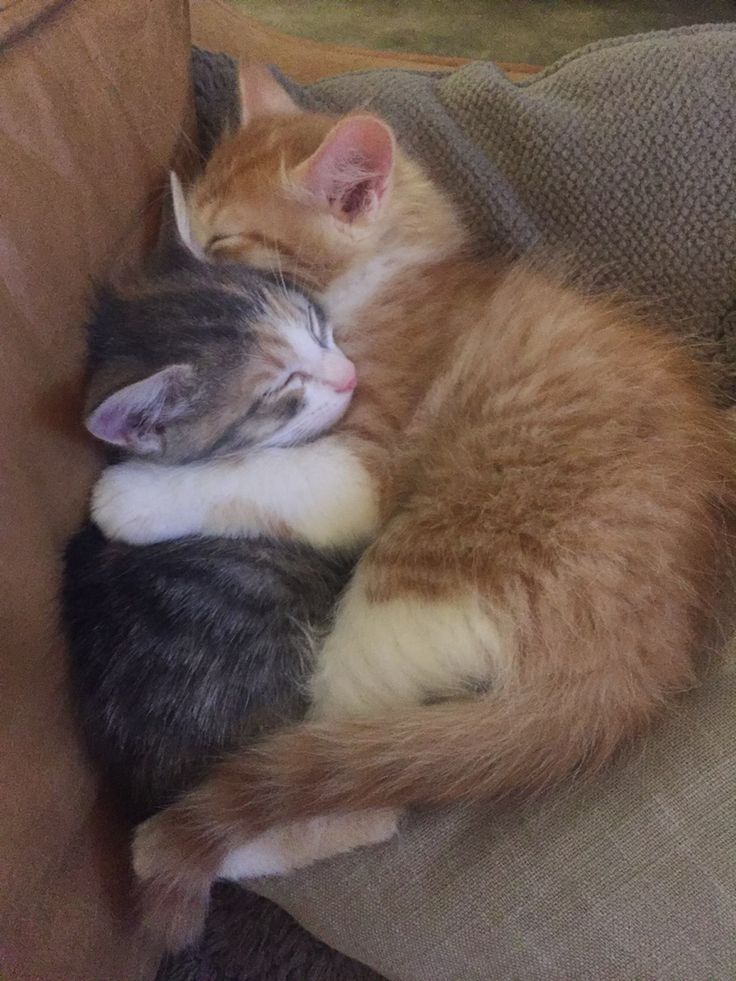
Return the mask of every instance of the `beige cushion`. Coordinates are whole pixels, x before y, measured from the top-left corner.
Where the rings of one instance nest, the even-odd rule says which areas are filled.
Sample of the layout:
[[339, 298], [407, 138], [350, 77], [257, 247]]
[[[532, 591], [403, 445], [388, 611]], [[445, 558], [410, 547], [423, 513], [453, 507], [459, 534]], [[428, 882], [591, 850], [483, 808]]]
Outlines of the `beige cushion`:
[[603, 981], [729, 981], [736, 976], [736, 675], [732, 661], [715, 672], [633, 756], [585, 786], [574, 786], [520, 809], [479, 809], [414, 819], [396, 841], [366, 854], [335, 860], [283, 880], [263, 880], [258, 890], [281, 904], [319, 937], [380, 971], [392, 981], [548, 981], [552, 979]]

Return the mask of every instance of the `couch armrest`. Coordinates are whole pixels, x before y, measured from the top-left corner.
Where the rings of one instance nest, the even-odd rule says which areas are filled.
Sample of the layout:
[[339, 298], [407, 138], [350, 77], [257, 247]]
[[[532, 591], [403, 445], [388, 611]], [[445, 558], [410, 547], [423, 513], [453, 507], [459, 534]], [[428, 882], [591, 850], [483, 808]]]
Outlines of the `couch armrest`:
[[153, 977], [158, 953], [141, 942], [127, 895], [127, 829], [117, 825], [99, 798], [97, 785], [80, 747], [68, 703], [64, 646], [58, 623], [60, 559], [65, 540], [81, 520], [97, 463], [79, 426], [81, 381], [85, 352], [83, 326], [94, 280], [102, 280], [125, 241], [139, 254], [150, 199], [165, 174], [189, 111], [189, 35], [185, 5], [179, 0], [15, 0], [0, 13], [0, 246], [0, 543], [0, 963], [0, 976], [17, 981], [120, 981]]

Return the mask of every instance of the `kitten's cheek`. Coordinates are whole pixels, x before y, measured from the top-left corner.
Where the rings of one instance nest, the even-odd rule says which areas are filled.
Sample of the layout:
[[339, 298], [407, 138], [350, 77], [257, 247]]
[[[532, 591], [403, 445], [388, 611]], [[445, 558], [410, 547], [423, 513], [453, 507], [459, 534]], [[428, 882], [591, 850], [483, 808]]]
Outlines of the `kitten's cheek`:
[[352, 400], [350, 393], [345, 394], [336, 395], [334, 403], [324, 410], [324, 419], [325, 429], [329, 429], [341, 421], [347, 412]]
[[328, 431], [342, 419], [347, 411], [351, 401], [350, 394], [342, 394], [332, 393], [329, 401], [317, 400], [314, 410], [314, 414], [313, 418], [314, 422], [315, 430]]

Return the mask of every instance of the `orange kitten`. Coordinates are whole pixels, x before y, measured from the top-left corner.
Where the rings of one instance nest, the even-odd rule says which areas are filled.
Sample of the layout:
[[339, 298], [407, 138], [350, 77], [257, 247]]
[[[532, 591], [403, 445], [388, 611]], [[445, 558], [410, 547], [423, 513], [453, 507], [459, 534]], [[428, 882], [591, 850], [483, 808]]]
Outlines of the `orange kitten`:
[[[240, 846], [284, 823], [362, 809], [443, 804], [539, 791], [574, 771], [599, 767], [693, 683], [693, 664], [712, 605], [724, 533], [722, 502], [733, 493], [734, 457], [722, 414], [713, 406], [706, 382], [689, 356], [674, 341], [603, 300], [586, 298], [520, 264], [504, 268], [465, 257], [466, 239], [447, 199], [397, 147], [387, 124], [368, 114], [338, 119], [300, 112], [266, 75], [250, 71], [244, 89], [245, 128], [222, 143], [189, 199], [194, 233], [207, 253], [278, 268], [317, 289], [333, 321], [337, 341], [357, 366], [359, 383], [351, 407], [333, 433], [299, 450], [299, 495], [291, 500], [288, 468], [279, 471], [279, 492], [259, 500], [257, 479], [246, 479], [237, 502], [230, 481], [199, 530], [241, 534], [276, 527], [321, 545], [371, 540], [339, 609], [336, 623], [317, 661], [311, 721], [283, 730], [216, 768], [202, 787], [142, 827], [134, 855], [153, 921], [168, 920], [170, 942], [184, 942], [199, 928], [212, 878], [229, 870]], [[273, 458], [261, 457], [251, 465], [265, 474]]]

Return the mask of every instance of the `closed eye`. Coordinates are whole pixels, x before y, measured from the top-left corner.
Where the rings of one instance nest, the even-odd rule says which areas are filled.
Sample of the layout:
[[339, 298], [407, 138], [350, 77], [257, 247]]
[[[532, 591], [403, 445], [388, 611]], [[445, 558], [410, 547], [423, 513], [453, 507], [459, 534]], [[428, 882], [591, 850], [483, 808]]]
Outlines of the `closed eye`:
[[308, 316], [310, 333], [316, 342], [323, 348], [328, 348], [327, 328], [325, 322], [321, 320], [314, 308], [310, 306]]
[[288, 388], [297, 384], [304, 384], [310, 376], [306, 372], [296, 371], [284, 372], [277, 381], [266, 390], [259, 401], [261, 404], [265, 401], [279, 396]]
[[301, 371], [292, 371], [283, 382], [275, 391], [278, 393], [296, 384], [303, 384], [309, 380], [310, 376], [308, 373]]
[[225, 245], [240, 244], [246, 244], [266, 249], [275, 253], [280, 257], [296, 258], [296, 253], [285, 243], [277, 239], [255, 232], [244, 232], [239, 232], [216, 234], [211, 236], [205, 247], [205, 251]]
[[205, 246], [205, 252], [224, 246], [233, 244], [240, 241], [242, 237], [238, 232], [234, 234], [225, 234], [213, 235], [208, 241]]

